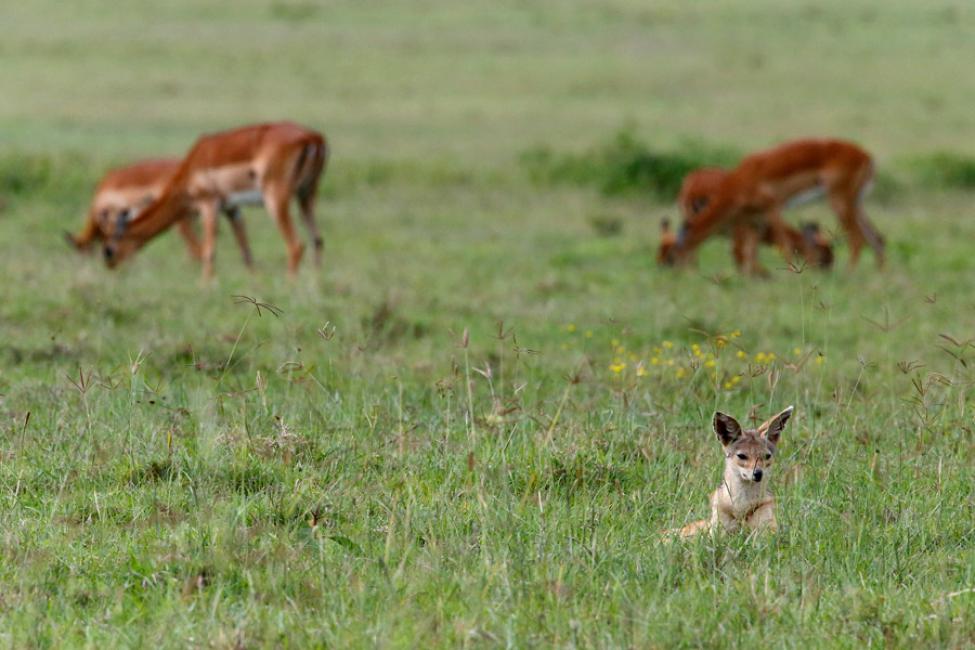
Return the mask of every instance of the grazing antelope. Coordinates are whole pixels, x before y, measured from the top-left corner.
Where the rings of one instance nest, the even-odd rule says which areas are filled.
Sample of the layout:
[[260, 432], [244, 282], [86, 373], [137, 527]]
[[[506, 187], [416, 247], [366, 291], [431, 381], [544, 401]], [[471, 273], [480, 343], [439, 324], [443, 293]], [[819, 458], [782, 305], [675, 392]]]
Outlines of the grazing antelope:
[[715, 168], [700, 169], [685, 180], [681, 202], [684, 220], [673, 244], [666, 253], [665, 263], [688, 261], [693, 251], [708, 237], [719, 232], [731, 233], [745, 261], [743, 268], [746, 272], [758, 272], [756, 257], [757, 243], [767, 235], [787, 259], [791, 259], [794, 236], [780, 214], [783, 209], [826, 196], [848, 238], [851, 252], [850, 267], [856, 266], [863, 245], [868, 244], [873, 249], [879, 266], [884, 264], [884, 241], [864, 212], [861, 204], [875, 174], [871, 156], [855, 144], [833, 139], [808, 139], [790, 142], [747, 157], [734, 169], [726, 171]]
[[161, 195], [125, 224], [104, 247], [105, 261], [109, 267], [115, 267], [156, 236], [191, 213], [199, 212], [203, 223], [202, 261], [204, 280], [212, 278], [219, 211], [227, 206], [256, 201], [262, 202], [275, 221], [287, 245], [289, 274], [295, 275], [305, 247], [299, 242], [292, 223], [289, 206], [292, 197], [297, 197], [300, 212], [314, 244], [316, 265], [320, 265], [323, 242], [316, 225], [313, 211], [319, 181], [329, 157], [328, 145], [322, 134], [290, 122], [280, 122], [248, 126], [200, 137], [183, 160]]
[[[95, 242], [109, 240], [143, 209], [161, 195], [166, 186], [172, 179], [181, 161], [177, 159], [162, 158], [141, 161], [108, 171], [96, 187], [82, 230], [76, 235], [65, 233], [66, 241], [80, 251], [88, 251]], [[239, 208], [235, 205], [226, 205], [222, 211], [231, 223], [245, 263], [249, 268], [252, 264], [252, 258]], [[191, 215], [179, 220], [177, 225], [191, 256], [195, 259], [201, 259], [200, 243], [194, 230]]]
[[710, 519], [696, 521], [676, 530], [666, 531], [668, 536], [690, 537], [703, 532], [736, 532], [742, 530], [776, 530], [775, 507], [774, 499], [767, 489], [768, 478], [772, 461], [780, 436], [794, 409], [790, 406], [755, 429], [743, 429], [734, 417], [716, 411], [713, 420], [713, 427], [725, 454], [725, 467], [723, 481], [710, 497], [711, 513]]

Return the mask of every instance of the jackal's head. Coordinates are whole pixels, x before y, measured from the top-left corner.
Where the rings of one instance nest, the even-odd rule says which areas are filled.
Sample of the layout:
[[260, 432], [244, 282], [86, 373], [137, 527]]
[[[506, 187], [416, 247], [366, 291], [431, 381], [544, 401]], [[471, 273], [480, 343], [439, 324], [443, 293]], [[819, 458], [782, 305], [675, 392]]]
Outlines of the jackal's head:
[[720, 412], [715, 413], [713, 421], [714, 430], [725, 452], [726, 460], [726, 476], [733, 476], [742, 481], [759, 483], [768, 475], [780, 436], [793, 412], [794, 407], [790, 406], [755, 429], [743, 429], [735, 418]]

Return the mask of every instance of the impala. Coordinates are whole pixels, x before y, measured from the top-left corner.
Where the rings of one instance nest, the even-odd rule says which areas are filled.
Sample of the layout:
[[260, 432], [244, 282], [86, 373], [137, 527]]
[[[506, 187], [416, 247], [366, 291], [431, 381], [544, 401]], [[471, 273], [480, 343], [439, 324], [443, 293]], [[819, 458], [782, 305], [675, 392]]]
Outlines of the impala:
[[[141, 161], [108, 171], [97, 186], [81, 231], [76, 235], [65, 233], [67, 241], [80, 251], [87, 251], [97, 241], [109, 240], [143, 209], [161, 195], [166, 186], [172, 179], [181, 161], [177, 159], [161, 158]], [[226, 205], [223, 212], [232, 225], [237, 242], [241, 250], [245, 265], [251, 266], [252, 260], [244, 226], [238, 205]], [[197, 260], [201, 255], [200, 243], [194, 230], [191, 216], [179, 220], [177, 225], [191, 256]]]
[[319, 133], [289, 122], [252, 125], [200, 137], [183, 160], [162, 193], [135, 217], [122, 224], [104, 247], [105, 260], [109, 267], [116, 266], [169, 227], [197, 211], [201, 216], [204, 231], [201, 252], [204, 279], [211, 279], [219, 212], [229, 206], [255, 201], [262, 202], [279, 228], [287, 246], [289, 274], [295, 275], [305, 247], [299, 242], [292, 223], [289, 207], [292, 197], [296, 197], [304, 223], [313, 241], [316, 265], [320, 265], [323, 242], [315, 223], [314, 206], [319, 181], [330, 154], [325, 138]]
[[[742, 272], [763, 275], [768, 274], [758, 261], [757, 248], [758, 244], [776, 245], [772, 230], [767, 223], [745, 221], [735, 225], [732, 229], [721, 233], [731, 236], [733, 241], [732, 250], [736, 265]], [[707, 205], [712, 195], [718, 191], [729, 172], [720, 168], [709, 167], [696, 170], [686, 175], [682, 183], [678, 198], [678, 207], [686, 217], [693, 218]], [[784, 222], [783, 224], [790, 252], [801, 253], [809, 265], [820, 268], [830, 268], [834, 257], [831, 243], [820, 231], [818, 224], [811, 222], [803, 224], [799, 230]], [[662, 233], [657, 262], [665, 266], [673, 264], [676, 256], [674, 252], [679, 237], [669, 229], [669, 221], [662, 221]]]
[[744, 259], [743, 270], [757, 272], [757, 243], [767, 237], [778, 247], [787, 260], [791, 258], [795, 238], [781, 216], [782, 209], [826, 196], [850, 242], [850, 267], [856, 266], [863, 244], [873, 248], [879, 267], [884, 263], [884, 241], [864, 213], [862, 203], [875, 173], [872, 158], [855, 144], [839, 140], [796, 140], [746, 157], [733, 171], [707, 168], [690, 175], [682, 189], [680, 205], [684, 215], [683, 224], [664, 260], [670, 263], [686, 261], [700, 244], [714, 233], [732, 233]]

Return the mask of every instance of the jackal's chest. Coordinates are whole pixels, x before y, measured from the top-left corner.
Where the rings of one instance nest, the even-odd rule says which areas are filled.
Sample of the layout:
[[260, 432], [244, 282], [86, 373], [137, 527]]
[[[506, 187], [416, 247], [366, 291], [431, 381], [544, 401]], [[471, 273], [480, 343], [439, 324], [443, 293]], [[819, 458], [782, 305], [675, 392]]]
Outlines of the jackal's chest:
[[772, 496], [766, 493], [753, 493], [746, 491], [730, 493], [724, 488], [719, 488], [712, 497], [712, 505], [722, 516], [726, 523], [734, 523], [736, 527], [746, 525], [756, 512], [764, 508], [774, 507], [774, 500]]

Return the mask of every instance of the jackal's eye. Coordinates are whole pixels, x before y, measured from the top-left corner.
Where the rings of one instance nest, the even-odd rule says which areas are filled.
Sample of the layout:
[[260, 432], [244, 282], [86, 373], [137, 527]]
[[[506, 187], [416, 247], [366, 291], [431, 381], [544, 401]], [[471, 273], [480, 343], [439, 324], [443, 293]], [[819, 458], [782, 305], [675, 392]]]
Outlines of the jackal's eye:
[[738, 459], [744, 460], [748, 460], [748, 456], [747, 455], [742, 453], [738, 453], [737, 456]]
[[765, 460], [767, 460], [771, 459], [772, 455], [771, 453], [766, 453], [765, 458]]

